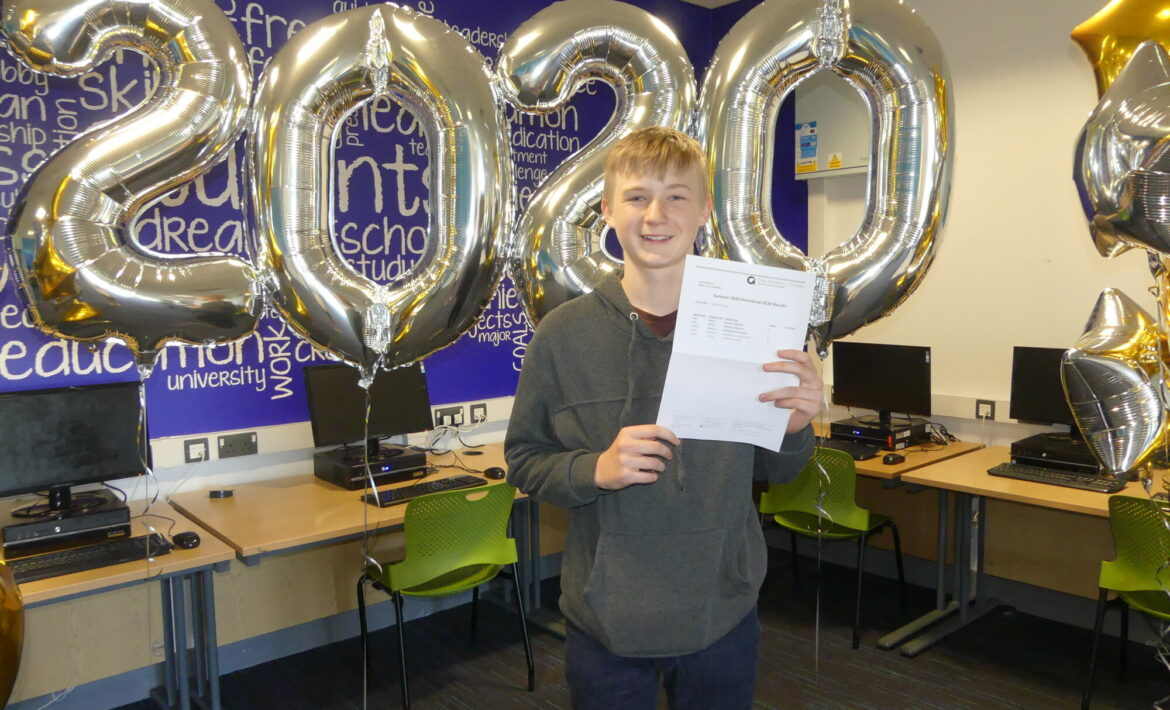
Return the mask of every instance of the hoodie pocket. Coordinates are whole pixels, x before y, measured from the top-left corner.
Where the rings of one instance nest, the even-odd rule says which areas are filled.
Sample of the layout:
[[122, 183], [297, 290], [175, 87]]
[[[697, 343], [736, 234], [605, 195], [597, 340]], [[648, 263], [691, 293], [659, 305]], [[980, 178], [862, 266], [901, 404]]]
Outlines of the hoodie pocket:
[[676, 655], [701, 649], [707, 644], [712, 605], [717, 602], [716, 588], [724, 545], [724, 528], [656, 535], [631, 535], [603, 532], [599, 539], [594, 566], [584, 589], [584, 599], [597, 618], [606, 636], [610, 650], [616, 654], [637, 656]]
[[727, 544], [722, 555], [722, 570], [718, 580], [718, 588], [722, 598], [727, 599], [758, 593], [759, 587], [767, 571], [767, 549], [755, 510], [751, 509], [748, 513], [748, 519], [743, 526], [733, 526], [725, 537]]

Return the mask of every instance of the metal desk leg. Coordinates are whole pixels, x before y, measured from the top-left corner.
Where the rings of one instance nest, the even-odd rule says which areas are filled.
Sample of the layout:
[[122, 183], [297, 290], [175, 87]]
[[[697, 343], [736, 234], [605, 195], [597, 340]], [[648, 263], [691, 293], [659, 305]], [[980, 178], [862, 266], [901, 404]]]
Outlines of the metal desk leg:
[[183, 580], [179, 580], [177, 584], [172, 584], [172, 596], [175, 606], [175, 612], [172, 616], [174, 627], [176, 667], [176, 681], [179, 693], [179, 707], [183, 710], [190, 708], [190, 682], [186, 644], [187, 637], [186, 598]]
[[[178, 577], [161, 579], [165, 655], [164, 664], [164, 688], [152, 691], [151, 696], [159, 706], [167, 710], [190, 710], [193, 703], [206, 710], [221, 710], [219, 680], [218, 652], [215, 623], [213, 573], [210, 568]], [[191, 594], [190, 621], [194, 642], [195, 678], [190, 677], [190, 660], [187, 645], [188, 609], [186, 605], [186, 589], [189, 584]]]
[[192, 612], [191, 625], [194, 642], [194, 661], [195, 665], [194, 686], [194, 696], [197, 700], [207, 695], [206, 681], [207, 677], [205, 662], [205, 656], [202, 652], [203, 648], [203, 635], [205, 631], [202, 615], [198, 610], [204, 608], [203, 595], [204, 591], [200, 579], [196, 576], [191, 582], [191, 606]]
[[221, 710], [221, 703], [219, 679], [218, 650], [214, 596], [214, 586], [213, 570], [207, 569], [198, 573], [192, 582], [201, 588], [200, 598], [202, 605], [201, 623], [202, 632], [196, 639], [197, 644], [202, 644], [202, 649], [196, 649], [204, 660], [205, 676], [201, 681], [201, 686], [207, 690], [202, 696], [210, 702], [210, 710]]
[[162, 611], [164, 642], [164, 678], [165, 698], [155, 698], [158, 703], [167, 709], [175, 707], [177, 696], [177, 690], [175, 677], [176, 669], [176, 660], [174, 652], [175, 644], [173, 624], [173, 607], [171, 597], [172, 580], [168, 578], [160, 581], [162, 597]]
[[513, 529], [518, 542], [518, 555], [519, 561], [518, 570], [521, 595], [526, 611], [530, 611], [535, 608], [532, 588], [534, 576], [533, 564], [531, 524], [531, 508], [535, 504], [530, 498], [519, 505], [515, 506], [513, 514]]
[[971, 548], [972, 532], [971, 527], [973, 523], [971, 501], [969, 496], [960, 495], [956, 505], [957, 520], [962, 523], [956, 533], [956, 539], [957, 547], [954, 558], [957, 566], [956, 577], [957, 599], [961, 605], [959, 615], [962, 620], [967, 618], [968, 604], [971, 599]]
[[[959, 594], [955, 601], [959, 604], [960, 614], [947, 619], [901, 647], [901, 654], [910, 657], [914, 657], [963, 627], [993, 611], [1002, 605], [995, 599], [979, 600], [979, 593], [982, 580], [986, 521], [985, 516], [985, 502], [982, 498], [968, 494], [958, 494], [956, 525], [962, 530], [962, 534], [956, 534], [956, 540], [962, 549], [956, 549], [956, 560], [960, 561]], [[973, 531], [977, 542], [975, 573], [972, 577], [971, 562], [971, 544]], [[978, 511], [978, 519], [973, 515], [973, 511]], [[977, 530], [971, 530], [977, 525]]]
[[166, 710], [190, 710], [191, 704], [190, 681], [188, 674], [188, 661], [186, 651], [187, 632], [186, 627], [186, 609], [184, 587], [185, 578], [162, 578], [160, 582], [162, 597], [162, 610], [164, 629], [164, 662], [165, 690], [161, 695], [157, 689], [150, 694], [157, 704]]
[[532, 500], [529, 507], [529, 541], [530, 565], [530, 581], [531, 587], [529, 599], [531, 609], [539, 609], [542, 603], [541, 594], [541, 583], [543, 578], [541, 566], [540, 535], [540, 513], [538, 501]]
[[949, 497], [947, 491], [939, 491], [939, 523], [937, 549], [936, 582], [936, 610], [943, 610], [946, 605], [946, 590], [945, 579], [949, 522], [950, 517], [948, 509]]
[[540, 539], [540, 519], [539, 502], [531, 500], [529, 515], [530, 568], [531, 572], [529, 593], [532, 604], [527, 607], [527, 618], [532, 623], [560, 638], [565, 638], [565, 621], [561, 613], [542, 608], [541, 587], [543, 576], [541, 568]]
[[944, 619], [958, 610], [958, 603], [954, 600], [946, 603], [946, 570], [948, 531], [950, 519], [948, 491], [939, 490], [938, 543], [936, 570], [936, 608], [883, 636], [878, 641], [879, 648], [888, 650], [901, 645], [920, 632]]

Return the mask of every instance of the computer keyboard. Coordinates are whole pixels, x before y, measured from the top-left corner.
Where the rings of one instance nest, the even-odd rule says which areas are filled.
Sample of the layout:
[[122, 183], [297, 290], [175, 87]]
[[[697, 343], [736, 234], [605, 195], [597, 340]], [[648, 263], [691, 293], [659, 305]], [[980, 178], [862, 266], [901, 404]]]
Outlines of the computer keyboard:
[[487, 481], [480, 477], [468, 475], [457, 475], [452, 477], [417, 483], [407, 486], [386, 489], [378, 492], [378, 503], [375, 502], [372, 494], [364, 494], [361, 499], [368, 503], [377, 505], [381, 507], [403, 503], [423, 495], [449, 490], [474, 487], [486, 485]]
[[85, 546], [5, 561], [19, 584], [113, 565], [168, 554], [174, 546], [159, 534], [117, 539]]
[[1009, 462], [999, 464], [987, 470], [992, 475], [1055, 485], [1104, 493], [1117, 493], [1127, 485], [1125, 480], [1102, 475], [1092, 475], [1080, 474], [1067, 471]]
[[856, 461], [860, 461], [873, 458], [878, 454], [880, 450], [878, 446], [847, 439], [840, 439], [824, 437], [817, 437], [815, 446], [833, 449], [847, 453]]

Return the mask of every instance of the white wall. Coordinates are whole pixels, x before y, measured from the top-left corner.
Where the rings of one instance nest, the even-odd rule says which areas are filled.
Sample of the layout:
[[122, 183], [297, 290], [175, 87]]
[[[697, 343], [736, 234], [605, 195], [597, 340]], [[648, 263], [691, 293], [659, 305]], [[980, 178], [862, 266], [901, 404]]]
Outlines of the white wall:
[[[1153, 313], [1157, 311], [1148, 289], [1152, 284], [1143, 253], [1132, 251], [1112, 260], [1103, 259], [1093, 247], [1072, 178], [1074, 145], [1079, 132], [1097, 100], [1091, 64], [1070, 37], [1072, 29], [1102, 8], [1102, 0], [983, 0], [974, 3], [949, 0], [909, 0], [938, 36], [947, 58], [954, 88], [956, 132], [951, 207], [934, 264], [920, 289], [892, 314], [850, 337], [860, 341], [931, 346], [935, 414], [973, 418], [975, 398], [998, 399], [997, 419], [1006, 419], [1012, 345], [1070, 347], [1078, 337], [1099, 293], [1106, 287], [1118, 287]], [[810, 180], [810, 254], [818, 255], [851, 236], [864, 213], [866, 175]], [[996, 444], [1015, 438], [1015, 429], [999, 425]], [[975, 422], [957, 422], [959, 429]]]

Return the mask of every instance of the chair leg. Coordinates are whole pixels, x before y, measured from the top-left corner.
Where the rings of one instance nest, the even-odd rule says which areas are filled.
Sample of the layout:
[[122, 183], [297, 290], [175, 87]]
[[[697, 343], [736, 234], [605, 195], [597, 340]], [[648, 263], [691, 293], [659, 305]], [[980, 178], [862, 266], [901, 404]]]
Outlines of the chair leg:
[[796, 533], [790, 530], [790, 545], [792, 561], [791, 565], [792, 569], [793, 583], [794, 587], [798, 586], [799, 582], [798, 560], [797, 545], [797, 537]]
[[897, 569], [900, 587], [900, 597], [901, 611], [904, 616], [908, 612], [908, 598], [904, 570], [902, 553], [899, 532], [896, 525], [892, 520], [888, 520], [885, 524], [889, 527], [892, 533], [895, 552]]
[[363, 574], [359, 578], [357, 585], [357, 592], [360, 632], [361, 637], [363, 661], [365, 665], [365, 670], [364, 687], [368, 694], [369, 682], [372, 676], [373, 667], [369, 652], [368, 637], [368, 630], [364, 589], [367, 577]]
[[516, 601], [517, 611], [519, 616], [526, 657], [528, 678], [528, 691], [531, 692], [535, 690], [535, 673], [533, 656], [526, 624], [526, 617], [518, 579], [518, 575], [515, 564], [513, 563], [511, 573]]
[[473, 647], [477, 642], [477, 623], [478, 613], [479, 591], [479, 587], [477, 586], [472, 589], [471, 614], [471, 640]]
[[409, 710], [410, 704], [407, 676], [407, 671], [405, 655], [404, 628], [403, 597], [401, 593], [396, 591], [391, 593], [395, 608], [400, 660], [401, 688], [404, 710]]
[[1120, 639], [1121, 643], [1119, 662], [1119, 671], [1118, 676], [1119, 682], [1124, 682], [1127, 669], [1127, 660], [1129, 621], [1129, 605], [1119, 598], [1117, 600], [1121, 609]]
[[864, 553], [868, 540], [868, 532], [863, 532], [858, 539], [857, 576], [855, 606], [855, 614], [852, 637], [852, 649], [859, 649], [860, 636], [859, 632], [861, 616], [862, 583], [864, 571]]
[[1108, 590], [1101, 588], [1099, 596], [1091, 647], [1089, 665], [1082, 697], [1081, 710], [1089, 710], [1093, 687], [1095, 667], [1108, 599]]

